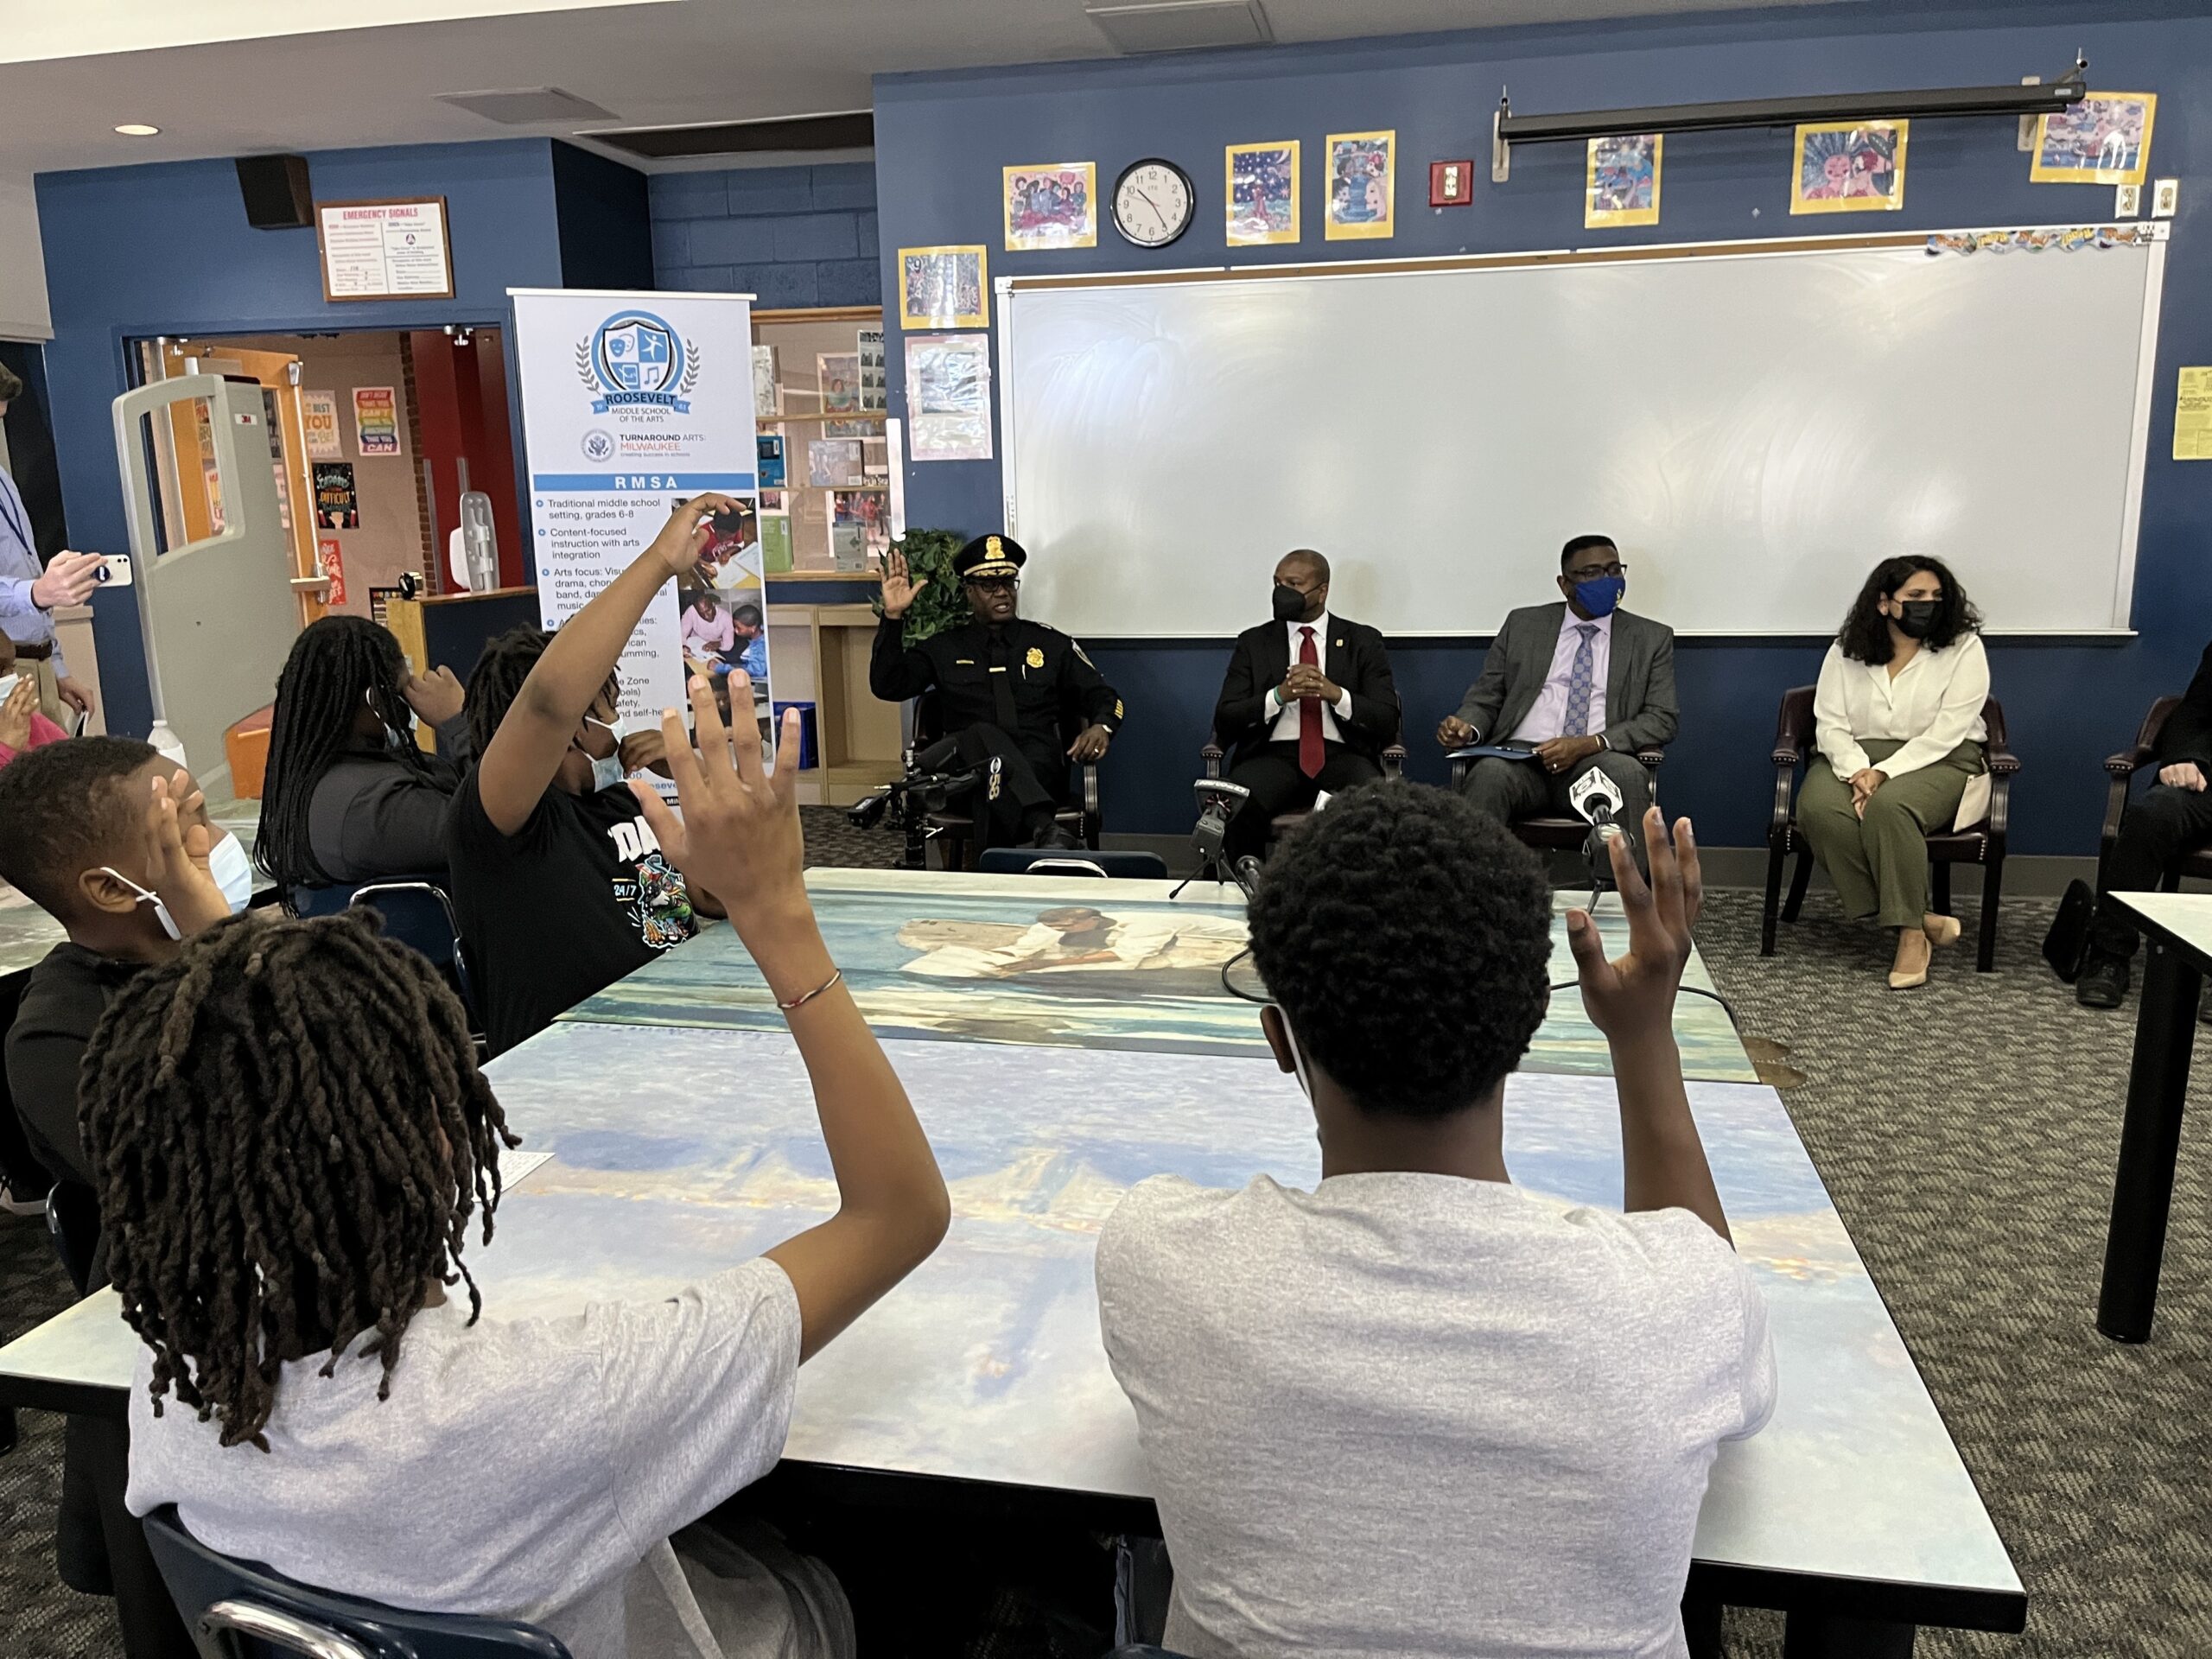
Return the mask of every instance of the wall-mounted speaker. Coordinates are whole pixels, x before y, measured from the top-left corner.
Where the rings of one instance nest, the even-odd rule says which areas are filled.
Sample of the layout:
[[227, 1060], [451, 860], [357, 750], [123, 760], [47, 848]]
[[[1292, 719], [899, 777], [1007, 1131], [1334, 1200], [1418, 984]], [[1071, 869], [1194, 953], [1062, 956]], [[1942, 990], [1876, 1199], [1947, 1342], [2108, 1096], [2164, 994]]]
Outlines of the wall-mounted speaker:
[[308, 165], [305, 157], [296, 155], [264, 155], [235, 158], [235, 165], [248, 223], [257, 229], [299, 228], [314, 223]]

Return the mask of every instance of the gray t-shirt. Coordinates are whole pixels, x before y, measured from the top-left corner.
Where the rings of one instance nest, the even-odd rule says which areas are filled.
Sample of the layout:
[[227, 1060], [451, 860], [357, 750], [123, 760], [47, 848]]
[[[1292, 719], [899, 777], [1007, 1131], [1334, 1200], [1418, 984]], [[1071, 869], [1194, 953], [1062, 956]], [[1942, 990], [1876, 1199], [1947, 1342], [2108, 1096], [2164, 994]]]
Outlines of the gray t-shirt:
[[1132, 1404], [1176, 1580], [1165, 1645], [1197, 1659], [1480, 1654], [1491, 1659], [1686, 1656], [1679, 1614], [1694, 1529], [1718, 1442], [1754, 1433], [1770, 1412], [1776, 1382], [1764, 1306], [1747, 1270], [1718, 1235], [1680, 1209], [1630, 1215], [1567, 1206], [1505, 1184], [1414, 1173], [1328, 1178], [1310, 1195], [1261, 1178], [1234, 1193], [1160, 1176], [1134, 1187], [1103, 1227], [1096, 1268], [1104, 1347]]
[[[763, 1257], [716, 1275], [660, 1302], [597, 1305], [567, 1319], [467, 1322], [466, 1294], [410, 1322], [388, 1400], [378, 1401], [381, 1361], [352, 1353], [325, 1379], [321, 1355], [283, 1366], [264, 1452], [250, 1444], [221, 1447], [217, 1426], [168, 1398], [157, 1419], [148, 1394], [151, 1355], [143, 1349], [130, 1403], [130, 1509], [137, 1515], [172, 1503], [191, 1534], [222, 1554], [258, 1560], [308, 1584], [408, 1608], [522, 1618], [561, 1638], [577, 1659], [724, 1658], [714, 1635], [730, 1623], [702, 1613], [666, 1541], [775, 1465], [785, 1443], [798, 1359], [800, 1325], [796, 1294], [781, 1268]], [[746, 1577], [725, 1567], [709, 1603]], [[779, 1600], [787, 1589], [765, 1574], [758, 1589]]]

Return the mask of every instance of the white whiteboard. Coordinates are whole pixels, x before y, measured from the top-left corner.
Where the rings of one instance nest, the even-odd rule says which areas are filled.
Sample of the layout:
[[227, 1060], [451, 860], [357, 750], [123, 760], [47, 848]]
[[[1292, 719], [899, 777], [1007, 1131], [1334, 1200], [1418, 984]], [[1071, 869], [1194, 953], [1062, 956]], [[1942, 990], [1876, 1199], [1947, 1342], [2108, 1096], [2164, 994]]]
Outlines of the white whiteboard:
[[1220, 637], [1264, 620], [1271, 565], [1294, 546], [1319, 548], [1335, 564], [1332, 607], [1394, 634], [1492, 632], [1510, 607], [1550, 598], [1561, 543], [1587, 531], [1613, 536], [1630, 571], [1628, 606], [1692, 634], [1827, 634], [1879, 556], [1929, 551], [1949, 562], [1996, 632], [2098, 632], [2127, 628], [2164, 243], [2144, 247], [1931, 256], [1918, 246], [1677, 257], [1533, 266], [1008, 289], [999, 294], [1007, 524], [1029, 550], [1024, 608], [1081, 637]]

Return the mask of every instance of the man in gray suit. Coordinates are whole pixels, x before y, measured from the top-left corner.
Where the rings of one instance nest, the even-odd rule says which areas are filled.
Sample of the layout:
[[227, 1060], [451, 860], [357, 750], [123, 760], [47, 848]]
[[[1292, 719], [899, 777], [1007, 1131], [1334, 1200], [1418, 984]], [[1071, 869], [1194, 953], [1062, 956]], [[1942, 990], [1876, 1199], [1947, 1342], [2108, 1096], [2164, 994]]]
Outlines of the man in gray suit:
[[1634, 752], [1671, 741], [1679, 725], [1670, 627], [1617, 608], [1625, 588], [1625, 569], [1609, 537], [1582, 535], [1566, 543], [1558, 582], [1565, 601], [1517, 609], [1507, 617], [1459, 710], [1440, 723], [1437, 740], [1448, 750], [1479, 744], [1531, 751], [1530, 760], [1483, 757], [1471, 768], [1462, 787], [1471, 802], [1506, 823], [1542, 812], [1571, 813], [1567, 791], [1591, 768], [1603, 769], [1625, 798], [1618, 816], [1642, 862], [1641, 825], [1651, 799], [1650, 780]]

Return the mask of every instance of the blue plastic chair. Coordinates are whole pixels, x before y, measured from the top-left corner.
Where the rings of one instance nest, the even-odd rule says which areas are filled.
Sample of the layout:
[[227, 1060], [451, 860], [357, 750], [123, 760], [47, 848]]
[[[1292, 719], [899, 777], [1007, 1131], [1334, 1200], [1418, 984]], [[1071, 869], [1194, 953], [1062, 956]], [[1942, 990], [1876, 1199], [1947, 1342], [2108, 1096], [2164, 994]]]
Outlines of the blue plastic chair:
[[1163, 880], [1168, 877], [1167, 865], [1157, 854], [1138, 850], [1058, 849], [999, 847], [983, 850], [976, 864], [981, 873]]
[[184, 1529], [173, 1505], [145, 1516], [144, 1533], [161, 1574], [203, 1659], [263, 1659], [270, 1655], [305, 1655], [315, 1659], [571, 1659], [563, 1643], [541, 1630], [519, 1623], [468, 1616], [410, 1612], [298, 1584], [258, 1563], [233, 1560], [208, 1548]]

